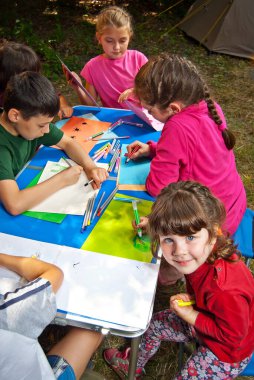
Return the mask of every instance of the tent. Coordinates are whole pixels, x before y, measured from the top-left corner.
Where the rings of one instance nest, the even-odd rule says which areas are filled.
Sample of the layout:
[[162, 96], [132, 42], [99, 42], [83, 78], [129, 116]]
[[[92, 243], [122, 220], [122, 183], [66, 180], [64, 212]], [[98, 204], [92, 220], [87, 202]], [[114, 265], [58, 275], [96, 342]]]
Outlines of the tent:
[[254, 0], [198, 0], [193, 3], [184, 19], [178, 24], [182, 30], [205, 46], [211, 51], [237, 56], [254, 59]]

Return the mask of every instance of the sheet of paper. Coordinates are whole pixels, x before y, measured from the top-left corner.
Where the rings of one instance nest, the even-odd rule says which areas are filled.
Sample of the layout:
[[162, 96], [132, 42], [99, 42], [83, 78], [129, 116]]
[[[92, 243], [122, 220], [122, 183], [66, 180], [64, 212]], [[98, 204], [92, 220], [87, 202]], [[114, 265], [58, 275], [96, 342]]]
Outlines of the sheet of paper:
[[[85, 250], [102, 253], [145, 262], [151, 262], [152, 258], [150, 247], [150, 242], [147, 236], [144, 236], [141, 242], [132, 226], [132, 221], [134, 218], [132, 203], [128, 203], [114, 200], [112, 200], [94, 228], [81, 248]], [[140, 216], [148, 215], [150, 213], [153, 201], [141, 200], [138, 203], [138, 211]], [[115, 197], [123, 197], [120, 194]], [[129, 197], [124, 195], [124, 198], [131, 198]]]
[[127, 145], [123, 143], [121, 151], [120, 171], [119, 178], [119, 190], [145, 190], [145, 182], [150, 170], [150, 159], [146, 158], [134, 161], [131, 160], [127, 163], [125, 163], [126, 159], [124, 155], [127, 151]]
[[74, 139], [80, 144], [88, 154], [97, 142], [92, 140], [85, 140], [89, 137], [97, 133], [107, 131], [111, 123], [94, 120], [74, 116], [63, 125], [61, 129], [65, 134]]
[[125, 101], [125, 102], [128, 108], [134, 112], [140, 119], [145, 121], [148, 125], [152, 126], [156, 131], [161, 131], [163, 128], [164, 124], [152, 117], [145, 108], [142, 107], [142, 108], [137, 105], [133, 102], [126, 100]]
[[[51, 222], [60, 224], [61, 223], [62, 223], [66, 216], [66, 214], [53, 213], [49, 213], [33, 211], [25, 211], [23, 214], [23, 215], [37, 219], [38, 219]], [[34, 177], [27, 187], [29, 188], [30, 187], [37, 185], [37, 184], [42, 173], [42, 170], [38, 175]]]
[[[84, 186], [84, 184], [88, 182], [88, 179], [84, 171], [83, 171], [80, 176], [78, 181], [74, 184], [66, 187], [56, 192], [42, 202], [36, 206], [30, 209], [29, 211], [36, 211], [52, 213], [70, 214], [77, 215], [83, 215], [86, 209], [87, 203], [89, 198], [98, 193], [98, 190], [93, 190], [91, 184]], [[40, 183], [50, 178], [61, 170], [65, 170], [68, 166], [63, 160], [58, 163], [54, 162], [48, 161], [40, 178], [39, 183]]]
[[[30, 257], [36, 252], [41, 259], [56, 264], [64, 271], [64, 281], [60, 289], [57, 293], [57, 305], [58, 309], [67, 312], [101, 321], [143, 329], [147, 327], [153, 302], [157, 279], [159, 263], [153, 264], [85, 251], [73, 248], [35, 241], [27, 239], [4, 234], [0, 233], [1, 247], [1, 252], [11, 254]], [[0, 278], [2, 275], [2, 268], [0, 268]]]

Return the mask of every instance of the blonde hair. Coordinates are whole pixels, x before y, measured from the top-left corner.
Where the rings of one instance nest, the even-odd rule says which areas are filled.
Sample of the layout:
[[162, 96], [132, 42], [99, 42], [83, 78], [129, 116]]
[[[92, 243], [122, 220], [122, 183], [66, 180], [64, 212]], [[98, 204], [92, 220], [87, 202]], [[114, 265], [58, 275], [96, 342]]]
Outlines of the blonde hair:
[[108, 27], [120, 28], [124, 27], [129, 30], [130, 38], [133, 34], [132, 21], [132, 19], [129, 13], [121, 8], [116, 6], [109, 6], [111, 7], [104, 8], [99, 14], [97, 18], [96, 27], [96, 32], [101, 35], [103, 34], [105, 29]]

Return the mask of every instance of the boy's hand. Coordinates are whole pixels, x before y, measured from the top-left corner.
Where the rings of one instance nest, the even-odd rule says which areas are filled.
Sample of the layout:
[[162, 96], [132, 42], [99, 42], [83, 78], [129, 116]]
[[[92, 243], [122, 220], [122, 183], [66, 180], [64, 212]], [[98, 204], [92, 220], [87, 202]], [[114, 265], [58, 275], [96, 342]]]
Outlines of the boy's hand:
[[132, 222], [132, 225], [135, 230], [138, 230], [136, 229], [141, 228], [144, 233], [147, 234], [148, 232], [148, 224], [149, 220], [148, 217], [142, 216], [140, 218], [140, 223], [137, 225], [134, 219]]
[[[147, 144], [143, 143], [139, 141], [134, 141], [134, 142], [128, 145], [127, 148], [128, 155], [131, 155], [131, 159], [133, 160], [137, 159], [141, 157], [148, 157], [150, 153], [150, 146]], [[132, 151], [137, 145], [140, 146], [140, 149], [136, 152], [132, 154], [131, 153]]]
[[88, 179], [92, 179], [94, 180], [91, 184], [94, 190], [95, 189], [99, 189], [102, 182], [104, 182], [107, 178], [109, 174], [108, 173], [105, 169], [97, 167], [94, 168], [89, 170], [86, 170], [86, 173], [88, 177]]
[[64, 182], [64, 186], [67, 186], [75, 184], [79, 179], [80, 175], [83, 170], [82, 166], [76, 165], [62, 171], [56, 175], [62, 176], [62, 178]]
[[133, 95], [133, 88], [129, 88], [131, 89], [127, 89], [123, 92], [121, 94], [118, 99], [118, 102], [121, 103], [127, 99], [132, 95]]
[[186, 301], [190, 301], [194, 299], [190, 295], [186, 293], [181, 293], [183, 294], [178, 294], [170, 297], [170, 309], [174, 311], [178, 316], [191, 325], [194, 326], [195, 324], [196, 319], [199, 313], [194, 309], [192, 305], [188, 306], [179, 306], [178, 302], [179, 300]]

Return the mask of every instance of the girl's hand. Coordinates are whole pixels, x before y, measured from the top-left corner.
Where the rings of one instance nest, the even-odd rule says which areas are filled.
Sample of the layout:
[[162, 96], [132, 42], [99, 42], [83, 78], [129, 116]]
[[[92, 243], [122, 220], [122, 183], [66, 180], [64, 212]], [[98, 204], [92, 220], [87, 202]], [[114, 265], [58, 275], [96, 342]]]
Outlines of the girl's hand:
[[134, 229], [134, 230], [138, 230], [136, 229], [141, 228], [144, 233], [147, 234], [148, 230], [148, 224], [149, 220], [148, 217], [143, 216], [141, 217], [140, 218], [140, 223], [137, 225], [134, 219], [132, 222], [132, 225]]
[[67, 107], [63, 107], [59, 110], [58, 115], [60, 119], [66, 118], [70, 118], [72, 116], [73, 112], [73, 108], [69, 106], [65, 106]]
[[[143, 143], [139, 141], [134, 141], [134, 142], [128, 145], [127, 148], [128, 155], [131, 155], [131, 159], [134, 160], [141, 157], [148, 157], [150, 153], [150, 146], [147, 144]], [[140, 146], [140, 149], [136, 152], [132, 154], [131, 153], [132, 151], [137, 145]]]
[[194, 309], [192, 305], [188, 306], [179, 306], [178, 302], [179, 300], [186, 301], [190, 301], [194, 299], [190, 295], [186, 293], [181, 293], [183, 294], [178, 294], [170, 297], [170, 309], [173, 311], [181, 318], [186, 322], [193, 326], [195, 325], [195, 322], [197, 317], [199, 313]]
[[82, 84], [82, 81], [78, 74], [72, 71], [73, 72], [71, 72], [74, 78], [71, 77], [67, 71], [64, 71], [65, 75], [66, 78], [69, 85], [75, 90], [79, 87], [78, 86], [76, 82], [80, 82], [78, 83]]
[[94, 169], [86, 170], [86, 173], [89, 179], [93, 179], [94, 180], [91, 184], [94, 190], [95, 189], [99, 189], [102, 182], [104, 182], [107, 178], [109, 174], [108, 173], [105, 169], [97, 167], [92, 168]]
[[129, 89], [127, 89], [123, 92], [121, 94], [118, 99], [118, 102], [121, 103], [127, 99], [132, 95], [133, 95], [133, 90], [135, 89], [131, 88]]
[[64, 186], [67, 186], [75, 184], [79, 179], [80, 175], [83, 170], [82, 166], [76, 165], [62, 171], [56, 175], [62, 176], [61, 177], [64, 182]]

